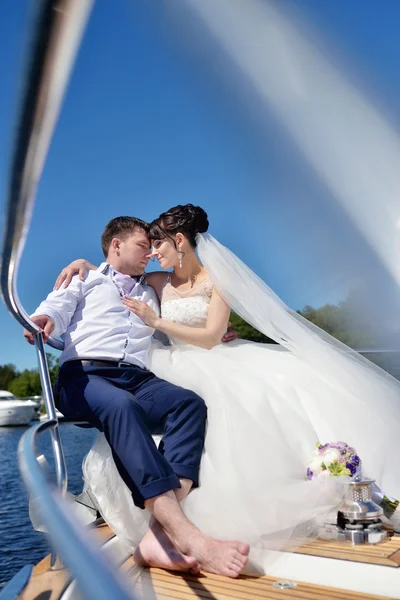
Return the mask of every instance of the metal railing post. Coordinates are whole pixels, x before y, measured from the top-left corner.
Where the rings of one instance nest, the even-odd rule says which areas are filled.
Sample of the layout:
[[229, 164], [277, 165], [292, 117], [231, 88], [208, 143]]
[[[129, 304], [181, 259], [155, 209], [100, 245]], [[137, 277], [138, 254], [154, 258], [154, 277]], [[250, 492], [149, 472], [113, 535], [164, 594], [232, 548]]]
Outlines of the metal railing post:
[[57, 426], [57, 420], [50, 420], [30, 427], [21, 438], [18, 449], [19, 466], [25, 484], [30, 494], [37, 503], [40, 514], [51, 538], [55, 550], [75, 578], [84, 598], [91, 600], [133, 600], [134, 596], [130, 591], [124, 576], [120, 574], [120, 580], [116, 578], [109, 560], [98, 552], [98, 548], [92, 533], [82, 527], [63, 498], [58, 488], [52, 488], [46, 478], [36, 456], [36, 440], [38, 435]]
[[49, 420], [55, 421], [56, 425], [51, 429], [52, 445], [56, 469], [57, 484], [63, 493], [66, 492], [68, 481], [65, 459], [60, 435], [56, 413], [46, 354], [44, 346], [42, 333], [35, 334], [35, 343], [39, 366], [39, 370], [43, 395], [46, 410]]

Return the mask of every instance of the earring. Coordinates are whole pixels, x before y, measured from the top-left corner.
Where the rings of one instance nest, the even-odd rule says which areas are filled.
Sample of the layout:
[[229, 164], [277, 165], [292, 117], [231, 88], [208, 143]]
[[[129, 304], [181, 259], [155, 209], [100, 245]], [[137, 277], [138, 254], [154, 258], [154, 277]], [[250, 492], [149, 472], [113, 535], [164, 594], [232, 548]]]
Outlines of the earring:
[[182, 268], [182, 264], [183, 252], [179, 251], [178, 252], [179, 264], [180, 268]]

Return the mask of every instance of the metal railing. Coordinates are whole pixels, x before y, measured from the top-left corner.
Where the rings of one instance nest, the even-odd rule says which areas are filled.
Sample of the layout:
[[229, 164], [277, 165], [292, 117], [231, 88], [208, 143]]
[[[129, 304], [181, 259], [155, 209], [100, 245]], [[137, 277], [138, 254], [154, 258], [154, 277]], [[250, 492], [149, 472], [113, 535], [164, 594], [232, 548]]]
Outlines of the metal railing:
[[108, 559], [98, 552], [98, 548], [89, 531], [83, 536], [81, 530], [78, 526], [73, 513], [57, 488], [49, 486], [44, 473], [36, 458], [36, 439], [38, 435], [57, 426], [57, 421], [50, 420], [30, 427], [26, 432], [21, 440], [18, 451], [20, 470], [25, 484], [38, 507], [55, 549], [76, 580], [83, 597], [93, 600], [132, 600], [132, 595], [121, 577], [117, 580]]
[[[29, 47], [31, 55], [27, 70], [26, 86], [23, 94], [11, 167], [3, 246], [2, 250], [1, 289], [5, 305], [17, 321], [34, 335], [44, 400], [49, 419], [56, 420], [56, 415], [46, 355], [40, 330], [23, 308], [19, 299], [16, 284], [19, 264], [30, 223], [37, 187], [62, 101], [69, 73], [79, 38], [74, 33], [75, 43], [74, 48], [68, 47], [72, 36], [71, 27], [82, 30], [84, 14], [80, 8], [77, 15], [76, 7], [80, 4], [74, 0], [42, 0], [37, 15], [32, 41]], [[67, 489], [67, 472], [57, 423], [52, 429], [52, 444], [55, 460], [57, 483], [63, 491]], [[62, 349], [62, 342], [53, 339], [48, 342], [55, 348]], [[89, 4], [83, 0], [80, 6]]]
[[[24, 310], [18, 296], [16, 284], [18, 268], [30, 223], [36, 191], [59, 112], [73, 62], [93, 0], [37, 0], [37, 16], [33, 32], [33, 39], [29, 49], [30, 58], [26, 76], [26, 83], [17, 128], [14, 152], [12, 159], [1, 263], [1, 291], [5, 305], [16, 320], [34, 335], [44, 400], [49, 420], [28, 429], [22, 438], [19, 447], [19, 464], [22, 475], [31, 497], [35, 500], [54, 547], [75, 578], [82, 593], [90, 600], [130, 600], [133, 596], [119, 584], [107, 562], [102, 558], [89, 534], [84, 537], [74, 521], [73, 514], [62, 497], [67, 488], [67, 470], [59, 431], [42, 333]], [[47, 430], [51, 433], [58, 487], [51, 486], [47, 480], [38, 461], [35, 447], [37, 435]], [[55, 348], [62, 349], [62, 342], [51, 338], [48, 343]], [[1, 596], [7, 598], [14, 592], [10, 589], [4, 588]], [[21, 572], [20, 580], [25, 584], [26, 574]], [[52, 564], [56, 560], [53, 553]]]
[[386, 347], [381, 347], [379, 348], [356, 348], [355, 350], [360, 354], [364, 356], [398, 380], [400, 380], [400, 348]]

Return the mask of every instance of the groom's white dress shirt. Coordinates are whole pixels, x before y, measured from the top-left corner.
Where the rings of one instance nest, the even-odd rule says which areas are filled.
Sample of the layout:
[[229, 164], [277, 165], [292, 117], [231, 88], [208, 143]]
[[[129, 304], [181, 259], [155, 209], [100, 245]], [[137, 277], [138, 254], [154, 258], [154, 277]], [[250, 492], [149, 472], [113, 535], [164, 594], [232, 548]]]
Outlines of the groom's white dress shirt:
[[68, 287], [51, 292], [31, 316], [46, 314], [55, 322], [54, 338], [61, 336], [64, 342], [64, 349], [60, 358], [60, 365], [69, 360], [90, 359], [122, 361], [147, 368], [149, 360], [149, 352], [154, 329], [146, 325], [138, 316], [127, 310], [120, 300], [126, 294], [145, 302], [159, 315], [159, 305], [157, 295], [153, 289], [145, 284], [145, 276], [138, 278], [130, 278], [119, 273], [106, 263], [102, 263], [97, 270], [89, 272], [85, 280], [81, 281], [76, 274]]

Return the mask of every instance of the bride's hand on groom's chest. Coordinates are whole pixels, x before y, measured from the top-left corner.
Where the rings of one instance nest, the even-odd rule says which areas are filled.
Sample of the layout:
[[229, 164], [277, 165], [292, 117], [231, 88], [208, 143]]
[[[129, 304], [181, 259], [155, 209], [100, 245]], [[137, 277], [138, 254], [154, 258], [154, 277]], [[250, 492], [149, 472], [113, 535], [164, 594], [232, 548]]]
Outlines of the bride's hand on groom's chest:
[[140, 300], [138, 300], [129, 296], [125, 296], [122, 300], [122, 302], [126, 307], [130, 311], [140, 317], [144, 323], [150, 327], [155, 328], [157, 324], [159, 317], [151, 307], [146, 303]]

